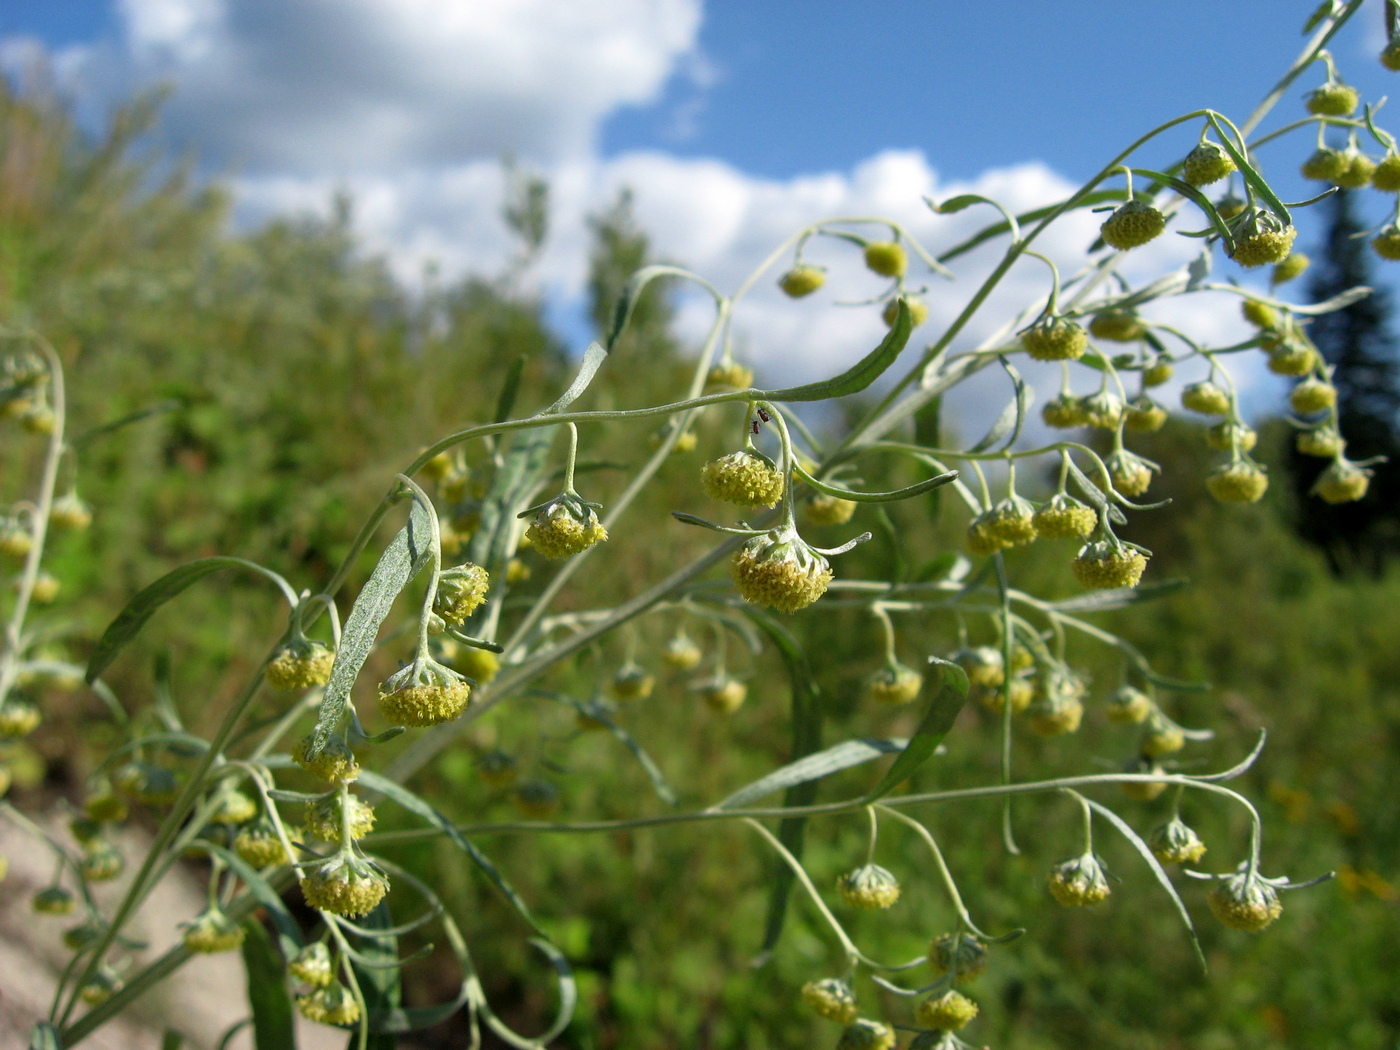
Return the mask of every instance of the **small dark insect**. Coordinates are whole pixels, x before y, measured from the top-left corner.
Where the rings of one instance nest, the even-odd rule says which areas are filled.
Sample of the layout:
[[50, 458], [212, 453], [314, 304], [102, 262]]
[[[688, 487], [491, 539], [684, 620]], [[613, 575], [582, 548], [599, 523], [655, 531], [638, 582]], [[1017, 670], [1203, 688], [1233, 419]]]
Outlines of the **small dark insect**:
[[751, 421], [752, 433], [757, 436], [760, 432], [760, 425], [759, 421], [755, 419]]
[[764, 408], [758, 406], [757, 411], [758, 415], [764, 424], [768, 423], [771, 421], [770, 417]]

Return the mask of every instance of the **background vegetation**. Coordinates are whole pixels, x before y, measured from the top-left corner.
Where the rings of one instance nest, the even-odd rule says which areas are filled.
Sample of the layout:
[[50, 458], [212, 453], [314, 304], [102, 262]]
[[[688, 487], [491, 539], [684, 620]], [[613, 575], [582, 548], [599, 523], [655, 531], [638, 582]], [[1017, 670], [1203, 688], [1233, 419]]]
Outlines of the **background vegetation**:
[[[252, 557], [306, 585], [324, 576], [393, 473], [432, 437], [488, 416], [511, 362], [526, 357], [525, 397], [542, 400], [568, 362], [522, 275], [546, 229], [547, 193], [522, 177], [509, 213], [522, 241], [520, 264], [502, 276], [407, 291], [355, 244], [346, 201], [331, 219], [286, 218], [245, 234], [230, 230], [224, 196], [138, 148], [158, 100], [134, 102], [97, 142], [76, 133], [61, 103], [0, 93], [0, 320], [42, 330], [65, 357], [76, 432], [157, 405], [167, 410], [82, 447], [78, 486], [98, 515], [89, 533], [59, 538], [51, 568], [63, 581], [61, 646], [76, 660], [134, 590], [176, 564], [214, 552]], [[978, 922], [995, 933], [1023, 925], [1029, 935], [1000, 950], [978, 988], [984, 1012], [971, 1036], [996, 1047], [1152, 1050], [1335, 1046], [1379, 1050], [1400, 1046], [1400, 943], [1395, 939], [1400, 815], [1392, 774], [1400, 743], [1400, 578], [1382, 559], [1364, 576], [1335, 576], [1320, 549], [1297, 538], [1293, 496], [1277, 484], [1259, 506], [1222, 508], [1204, 495], [1205, 443], [1195, 427], [1174, 423], [1140, 451], [1162, 463], [1170, 510], [1136, 517], [1130, 537], [1154, 549], [1153, 575], [1191, 581], [1168, 599], [1115, 614], [1115, 625], [1167, 675], [1210, 681], [1209, 693], [1181, 695], [1175, 712], [1186, 724], [1216, 727], [1218, 740], [1189, 753], [1211, 769], [1232, 764], [1267, 726], [1271, 743], [1243, 788], [1265, 811], [1265, 871], [1302, 877], [1337, 868], [1338, 881], [1285, 899], [1285, 918], [1257, 939], [1218, 928], [1189, 886], [1212, 973], [1204, 979], [1149, 874], [1114, 842], [1102, 849], [1122, 881], [1108, 905], [1084, 913], [1057, 910], [1043, 890], [1044, 870], [1072, 849], [1073, 808], [1055, 800], [1017, 803], [1018, 857], [1001, 848], [996, 804], [930, 814]], [[584, 996], [577, 1021], [560, 1044], [579, 1047], [803, 1047], [835, 1040], [797, 1001], [799, 984], [840, 967], [837, 952], [806, 903], [795, 903], [783, 941], [765, 968], [751, 968], [763, 922], [768, 858], [744, 828], [693, 827], [608, 836], [501, 836], [481, 840], [576, 963]], [[476, 754], [501, 747], [560, 788], [568, 816], [624, 817], [663, 809], [645, 777], [608, 734], [578, 734], [572, 710], [542, 697], [506, 704], [420, 776], [414, 786], [461, 822], [510, 818], [508, 797], [476, 776]], [[729, 718], [708, 712], [672, 678], [621, 717], [690, 806], [709, 801], [788, 758], [787, 682], [774, 663], [733, 652], [730, 665], [750, 678], [749, 702]], [[280, 631], [267, 590], [231, 575], [172, 612], [112, 671], [113, 686], [133, 706], [150, 692], [152, 658], [170, 654], [174, 697], [187, 723], [209, 724]], [[518, 919], [455, 853], [429, 844], [397, 847], [388, 854], [433, 879], [464, 925], [493, 1001], [516, 1028], [538, 1030], [550, 1009], [547, 979]], [[876, 627], [864, 615], [810, 613], [792, 622], [829, 661], [816, 668], [829, 738], [907, 734], [909, 714], [871, 711], [858, 701], [857, 678], [880, 662]], [[108, 743], [92, 696], [54, 692], [16, 794], [80, 796], [83, 779]], [[892, 826], [882, 838], [881, 861], [904, 876], [902, 922], [852, 921], [871, 956], [910, 959], [953, 922], [918, 844]], [[653, 299], [636, 335], [594, 386], [599, 403], [640, 404], [678, 387], [687, 369], [663, 299]], [[601, 606], [709, 541], [676, 525], [647, 547], [618, 538], [569, 591]], [[623, 199], [595, 222], [594, 318], [605, 318], [622, 279], [648, 255]], [[983, 711], [968, 710], [914, 790], [987, 778], [995, 765], [995, 735]], [[1078, 739], [1018, 743], [1023, 774], [1069, 768], [1086, 747], [1116, 769], [1132, 751], [1131, 735], [1092, 714]], [[693, 502], [699, 463], [731, 442], [712, 420], [626, 520], [655, 519]], [[863, 855], [863, 825], [853, 820], [813, 828], [806, 859], [821, 887]], [[635, 428], [588, 441], [589, 495], [605, 501], [637, 454]], [[1217, 871], [1241, 855], [1245, 831], [1232, 814], [1191, 806]], [[907, 532], [904, 564], [915, 567], [957, 546], [963, 522], [948, 500], [936, 534]], [[1043, 559], [1043, 545], [1010, 557], [1013, 580], [1069, 592], [1068, 559]], [[551, 686], [583, 700], [624, 657], [620, 647], [583, 657]], [[410, 967], [407, 1000], [429, 1002], [457, 982], [445, 952]], [[906, 662], [956, 647], [955, 623], [934, 618], [901, 634]], [[27, 476], [39, 446], [11, 429], [0, 446], [1, 496]], [[1075, 654], [1102, 698], [1121, 672], [1100, 648]], [[639, 631], [639, 658], [651, 667], [675, 620], [655, 617]], [[1166, 801], [1124, 804], [1142, 831], [1162, 820]], [[1286, 428], [1263, 428], [1266, 460], [1281, 472]], [[417, 1038], [423, 1047], [460, 1045], [451, 1024]], [[896, 555], [881, 541], [847, 557], [883, 564]]]

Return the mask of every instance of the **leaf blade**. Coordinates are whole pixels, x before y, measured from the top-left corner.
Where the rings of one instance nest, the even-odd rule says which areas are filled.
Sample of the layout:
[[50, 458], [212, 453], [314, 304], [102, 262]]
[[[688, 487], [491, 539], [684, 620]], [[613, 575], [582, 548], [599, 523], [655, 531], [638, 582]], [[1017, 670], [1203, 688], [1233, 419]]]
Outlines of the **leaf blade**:
[[292, 1004], [287, 991], [284, 961], [275, 948], [263, 925], [256, 918], [248, 917], [242, 924], [245, 932], [241, 949], [247, 980], [247, 994], [251, 1010], [254, 1044], [257, 1050], [296, 1050], [295, 1024]]
[[940, 685], [932, 698], [916, 732], [882, 778], [866, 797], [867, 804], [877, 801], [915, 773], [935, 752], [952, 727], [967, 698], [968, 684], [966, 673], [954, 663], [931, 657], [929, 662], [938, 664], [940, 671]]
[[776, 390], [757, 391], [757, 397], [763, 400], [783, 402], [827, 400], [863, 391], [891, 366], [905, 347], [912, 332], [912, 319], [906, 302], [902, 297], [898, 302], [895, 321], [885, 339], [869, 354], [851, 368], [837, 376], [820, 382]]

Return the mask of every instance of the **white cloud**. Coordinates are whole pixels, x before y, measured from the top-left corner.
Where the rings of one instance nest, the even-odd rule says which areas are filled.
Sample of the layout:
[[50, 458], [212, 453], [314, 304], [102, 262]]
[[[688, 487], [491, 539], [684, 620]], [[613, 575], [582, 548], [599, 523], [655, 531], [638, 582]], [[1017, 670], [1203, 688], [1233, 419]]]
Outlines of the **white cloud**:
[[[887, 216], [936, 253], [958, 243], [996, 215], [980, 204], [950, 216], [934, 215], [922, 200], [971, 192], [993, 197], [1017, 212], [1063, 198], [1074, 187], [1043, 165], [1028, 163], [992, 170], [968, 182], [945, 182], [920, 151], [884, 151], [849, 170], [778, 179], [756, 178], [722, 161], [643, 151], [603, 160], [595, 147], [601, 121], [621, 107], [655, 101], [673, 77], [686, 88], [673, 114], [677, 132], [703, 111], [704, 93], [722, 74], [697, 47], [702, 0], [195, 0], [118, 0], [122, 37], [56, 55], [59, 71], [93, 95], [115, 97], [161, 77], [176, 84], [165, 125], [172, 138], [213, 165], [231, 167], [240, 216], [250, 221], [289, 211], [325, 210], [338, 190], [351, 193], [358, 228], [371, 250], [388, 255], [402, 278], [415, 282], [430, 260], [447, 276], [497, 273], [514, 249], [500, 214], [504, 185], [499, 157], [510, 152], [531, 160], [550, 180], [554, 207], [550, 238], [534, 277], [555, 302], [577, 302], [582, 298], [589, 238], [586, 220], [628, 187], [657, 252], [731, 291], [778, 245], [805, 225], [834, 216]], [[831, 374], [869, 349], [885, 333], [878, 306], [837, 306], [881, 294], [889, 285], [864, 269], [852, 245], [821, 237], [810, 243], [807, 258], [831, 268], [827, 289], [800, 303], [786, 299], [774, 286], [785, 260], [760, 280], [734, 314], [737, 342], [767, 383], [799, 382]], [[915, 336], [918, 345], [950, 323], [1000, 257], [1004, 239], [960, 258], [954, 283], [914, 266], [913, 286], [926, 285], [931, 319]], [[1049, 289], [1047, 268], [1029, 257], [1018, 263], [954, 345], [973, 346]], [[1057, 222], [1036, 244], [1069, 275], [1081, 264], [1101, 218], [1078, 211]], [[1210, 341], [1236, 339], [1244, 329], [1229, 298], [1172, 303], [1170, 318]], [[1155, 275], [1189, 260], [1198, 243], [1169, 235], [1131, 254], [1124, 268], [1129, 276]], [[964, 419], [998, 411], [1008, 392], [1005, 377], [989, 371], [960, 398]], [[701, 296], [683, 299], [680, 326], [694, 340], [709, 325], [708, 307]], [[0, 58], [12, 67], [33, 45], [0, 40]], [[1031, 380], [1046, 389], [1058, 382], [1056, 371], [1031, 366]], [[849, 227], [868, 236], [885, 236], [878, 224]]]
[[88, 83], [110, 94], [161, 79], [176, 85], [165, 125], [174, 137], [195, 144], [204, 160], [258, 174], [393, 174], [420, 165], [450, 165], [510, 152], [547, 162], [589, 153], [601, 119], [621, 106], [651, 102], [683, 60], [690, 79], [700, 83], [708, 69], [693, 47], [701, 19], [699, 0], [298, 0], [119, 0], [123, 37], [94, 52], [82, 76]]

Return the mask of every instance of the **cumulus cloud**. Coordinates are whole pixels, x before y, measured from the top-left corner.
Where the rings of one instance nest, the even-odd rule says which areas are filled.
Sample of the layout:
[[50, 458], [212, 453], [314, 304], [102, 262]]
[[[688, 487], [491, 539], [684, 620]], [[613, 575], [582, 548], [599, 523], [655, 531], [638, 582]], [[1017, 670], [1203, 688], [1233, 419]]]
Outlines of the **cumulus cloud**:
[[171, 135], [196, 144], [203, 159], [258, 174], [395, 174], [406, 167], [460, 164], [474, 158], [512, 153], [546, 162], [590, 152], [601, 119], [621, 106], [651, 102], [684, 58], [688, 68], [704, 68], [693, 58], [701, 11], [697, 0], [398, 0], [117, 0], [123, 36], [91, 51], [82, 76], [91, 89], [113, 93], [152, 81], [168, 81], [177, 88], [166, 118]]
[[[598, 128], [619, 107], [655, 102], [673, 77], [690, 85], [679, 125], [703, 112], [704, 91], [721, 74], [697, 46], [702, 0], [302, 0], [117, 0], [121, 36], [59, 53], [54, 68], [89, 97], [121, 98], [139, 85], [165, 80], [177, 88], [167, 110], [166, 132], [216, 170], [230, 171], [239, 213], [245, 223], [288, 212], [325, 210], [336, 192], [351, 194], [358, 231], [412, 283], [430, 261], [448, 277], [497, 273], [515, 250], [500, 214], [505, 189], [500, 156], [524, 157], [550, 180], [553, 208], [551, 235], [533, 277], [552, 301], [577, 304], [582, 300], [589, 241], [587, 220], [627, 188], [657, 252], [730, 291], [795, 230], [830, 216], [890, 217], [935, 254], [961, 241], [996, 215], [983, 205], [948, 216], [934, 214], [922, 200], [977, 192], [1019, 212], [1064, 198], [1074, 187], [1044, 165], [1022, 162], [967, 181], [947, 181], [918, 150], [881, 152], [848, 171], [817, 172], [785, 179], [758, 178], [724, 162], [651, 151], [604, 158], [596, 150]], [[878, 305], [844, 306], [888, 291], [849, 243], [817, 237], [806, 258], [829, 269], [828, 288], [801, 303], [786, 299], [774, 285], [785, 260], [758, 281], [735, 313], [736, 340], [764, 382], [787, 384], [831, 374], [876, 344], [885, 331]], [[924, 286], [931, 317], [914, 341], [920, 345], [953, 320], [1000, 257], [1004, 240], [961, 257], [952, 283], [914, 264], [913, 286]], [[1049, 290], [1048, 269], [1029, 257], [1018, 263], [954, 345], [975, 346]], [[1245, 331], [1229, 296], [1173, 303], [1170, 318], [1211, 343], [1236, 339]], [[1081, 265], [1101, 219], [1079, 211], [1057, 222], [1036, 245], [1069, 275]], [[1200, 243], [1169, 235], [1129, 255], [1124, 273], [1153, 276], [1190, 260]], [[1007, 394], [1006, 377], [989, 370], [959, 401], [966, 418], [997, 411]], [[710, 322], [705, 299], [681, 299], [680, 327], [697, 341]], [[13, 65], [33, 44], [0, 40], [0, 58]], [[1030, 367], [1030, 379], [1043, 388], [1058, 382], [1057, 371]], [[889, 236], [877, 223], [846, 227], [870, 237]]]

